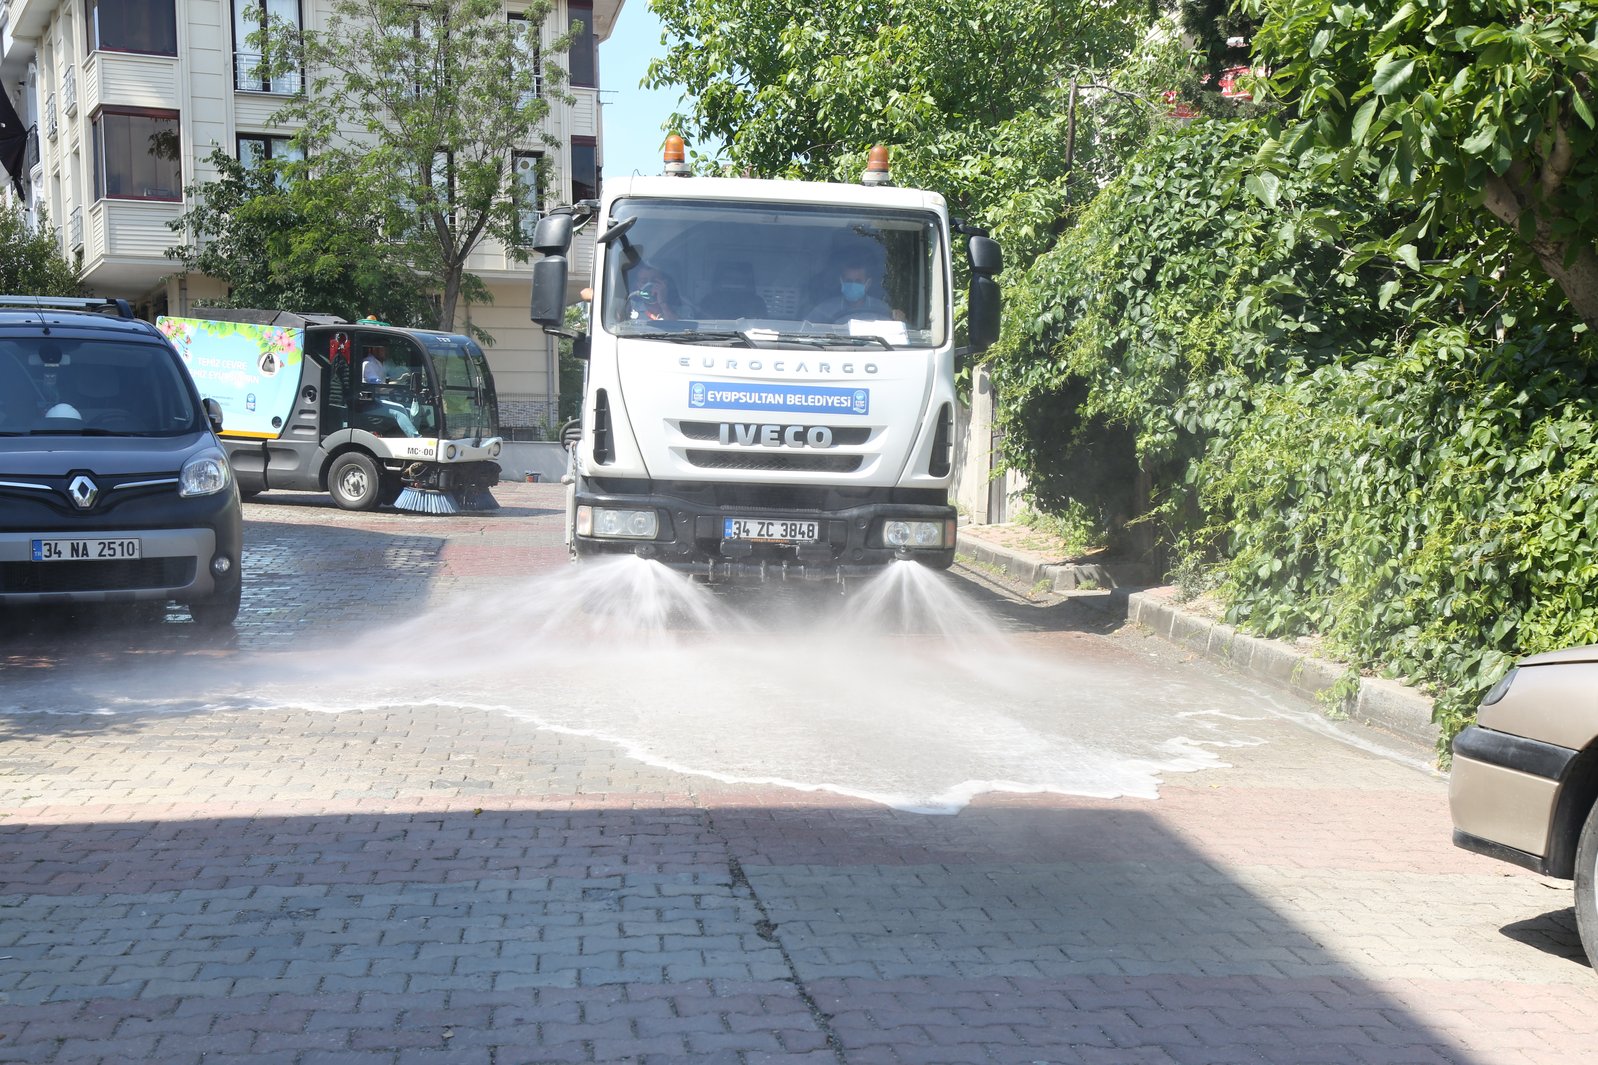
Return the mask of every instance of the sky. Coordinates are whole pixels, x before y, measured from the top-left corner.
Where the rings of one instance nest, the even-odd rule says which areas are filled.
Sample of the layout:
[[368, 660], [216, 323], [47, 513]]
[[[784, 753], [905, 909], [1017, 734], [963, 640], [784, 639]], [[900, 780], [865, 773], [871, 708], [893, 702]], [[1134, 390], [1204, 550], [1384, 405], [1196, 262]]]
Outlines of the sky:
[[638, 87], [651, 59], [664, 55], [661, 24], [648, 5], [648, 0], [625, 0], [612, 35], [599, 45], [601, 96], [603, 104], [603, 143], [604, 174], [615, 178], [632, 174], [659, 175], [662, 167], [660, 147], [666, 134], [661, 126], [678, 105], [680, 93], [675, 89], [645, 89]]

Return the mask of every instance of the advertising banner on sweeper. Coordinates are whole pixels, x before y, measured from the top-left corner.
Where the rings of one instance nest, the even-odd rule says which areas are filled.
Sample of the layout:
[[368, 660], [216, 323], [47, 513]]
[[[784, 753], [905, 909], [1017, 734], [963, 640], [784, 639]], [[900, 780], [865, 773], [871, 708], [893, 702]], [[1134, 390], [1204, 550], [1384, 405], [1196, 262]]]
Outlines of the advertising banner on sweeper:
[[300, 328], [161, 316], [156, 324], [181, 353], [201, 395], [215, 399], [223, 409], [224, 436], [272, 439], [279, 437], [289, 416], [301, 376], [305, 332]]

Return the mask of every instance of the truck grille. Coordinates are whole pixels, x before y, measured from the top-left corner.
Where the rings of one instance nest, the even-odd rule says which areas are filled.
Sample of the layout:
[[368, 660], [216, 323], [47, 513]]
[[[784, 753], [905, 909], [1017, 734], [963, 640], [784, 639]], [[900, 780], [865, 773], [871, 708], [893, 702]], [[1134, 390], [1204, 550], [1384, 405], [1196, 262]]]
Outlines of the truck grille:
[[689, 449], [686, 454], [689, 462], [696, 467], [706, 469], [738, 470], [776, 472], [813, 472], [846, 473], [858, 470], [863, 459], [858, 455], [833, 455], [800, 453], [776, 454], [746, 450], [730, 451], [717, 451]]
[[20, 593], [92, 592], [185, 587], [194, 581], [196, 563], [193, 558], [174, 557], [128, 560], [96, 560], [49, 562], [0, 562], [0, 592]]
[[[833, 444], [837, 446], [857, 446], [867, 443], [872, 431], [870, 427], [848, 426], [828, 426], [832, 436]], [[685, 421], [680, 423], [679, 430], [686, 439], [697, 441], [713, 442], [719, 439], [720, 427], [719, 423]]]

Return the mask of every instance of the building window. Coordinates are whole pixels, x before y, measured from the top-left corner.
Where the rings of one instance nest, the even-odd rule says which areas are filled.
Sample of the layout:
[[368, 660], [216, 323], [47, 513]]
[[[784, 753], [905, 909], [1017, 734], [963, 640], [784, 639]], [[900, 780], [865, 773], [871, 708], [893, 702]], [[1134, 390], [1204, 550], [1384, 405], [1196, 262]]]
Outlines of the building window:
[[599, 174], [597, 166], [597, 142], [593, 137], [573, 136], [570, 142], [570, 156], [572, 203], [587, 199], [597, 199], [599, 195]]
[[300, 151], [294, 147], [291, 138], [270, 136], [263, 134], [238, 134], [237, 139], [237, 158], [249, 169], [268, 161], [288, 161], [302, 158]]
[[87, 0], [88, 46], [90, 51], [103, 50], [177, 56], [177, 37], [175, 0]]
[[263, 32], [272, 34], [274, 21], [298, 29], [301, 23], [298, 0], [233, 0], [234, 73], [235, 89], [291, 95], [299, 90], [301, 79], [297, 71], [266, 78], [260, 69], [262, 41], [256, 35]]
[[581, 22], [583, 27], [569, 49], [568, 60], [570, 67], [570, 84], [577, 87], [597, 87], [596, 45], [593, 30], [593, 5], [591, 0], [570, 0], [568, 7], [571, 23]]
[[175, 112], [104, 108], [92, 121], [93, 133], [95, 197], [176, 201], [182, 200], [179, 117]]
[[519, 244], [530, 245], [536, 224], [541, 216], [542, 206], [543, 156], [539, 152], [518, 152], [513, 156], [512, 179], [512, 196], [516, 214], [516, 227]]
[[516, 74], [531, 73], [533, 88], [530, 95], [524, 95], [521, 102], [523, 106], [542, 95], [541, 43], [538, 24], [528, 19], [526, 13], [512, 12], [507, 17], [511, 29], [520, 42], [521, 50], [517, 53]]

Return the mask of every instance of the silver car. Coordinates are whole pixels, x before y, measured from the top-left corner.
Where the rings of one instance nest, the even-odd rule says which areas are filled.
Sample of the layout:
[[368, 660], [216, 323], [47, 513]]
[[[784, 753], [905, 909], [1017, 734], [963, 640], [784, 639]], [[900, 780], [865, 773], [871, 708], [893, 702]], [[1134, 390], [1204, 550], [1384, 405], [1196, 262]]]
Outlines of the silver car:
[[1589, 958], [1598, 963], [1598, 776], [1598, 645], [1537, 654], [1520, 661], [1482, 700], [1475, 724], [1466, 728], [1453, 741], [1450, 799], [1455, 844], [1463, 848], [1523, 866], [1546, 876], [1574, 880], [1575, 909], [1581, 940]]

